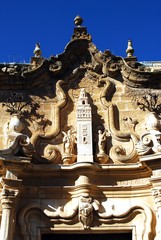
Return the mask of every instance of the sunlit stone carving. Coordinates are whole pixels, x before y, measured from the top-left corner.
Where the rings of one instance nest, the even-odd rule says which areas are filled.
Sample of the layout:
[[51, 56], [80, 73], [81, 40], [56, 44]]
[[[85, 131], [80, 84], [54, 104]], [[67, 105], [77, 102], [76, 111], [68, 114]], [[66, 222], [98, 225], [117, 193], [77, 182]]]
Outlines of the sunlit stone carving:
[[92, 115], [91, 108], [90, 106], [88, 97], [86, 92], [85, 89], [81, 89], [80, 94], [77, 105], [77, 162], [93, 162], [93, 147], [92, 128]]

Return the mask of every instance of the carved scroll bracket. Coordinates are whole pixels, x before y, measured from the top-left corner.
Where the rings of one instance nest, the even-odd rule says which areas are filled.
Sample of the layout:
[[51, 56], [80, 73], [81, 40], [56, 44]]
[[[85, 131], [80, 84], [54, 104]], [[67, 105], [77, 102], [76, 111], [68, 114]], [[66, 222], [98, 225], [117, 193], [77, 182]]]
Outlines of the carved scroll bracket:
[[113, 81], [113, 79], [109, 77], [105, 77], [107, 78], [100, 78], [99, 80], [99, 84], [105, 84], [105, 85], [102, 91], [101, 90], [100, 99], [101, 104], [105, 107], [105, 109], [109, 107], [111, 104], [110, 100], [111, 100], [113, 93], [114, 95], [115, 87]]
[[[59, 80], [56, 84], [56, 95], [58, 100], [57, 104], [54, 105], [52, 110], [53, 114], [53, 124], [50, 131], [42, 134], [39, 133], [41, 132], [37, 132], [31, 136], [31, 144], [33, 145], [34, 149], [34, 157], [38, 163], [47, 163], [52, 162], [44, 157], [46, 156], [43, 157], [39, 155], [37, 147], [38, 141], [38, 140], [42, 141], [45, 140], [49, 140], [55, 138], [59, 133], [61, 129], [60, 124], [61, 121], [60, 116], [61, 118], [60, 113], [61, 109], [65, 106], [67, 102], [67, 98], [66, 95], [61, 87], [61, 85], [65, 84], [66, 83], [62, 80]], [[53, 146], [53, 154], [56, 153], [56, 154], [54, 157], [53, 155], [54, 162], [56, 158], [56, 162], [59, 155], [59, 153], [57, 149]]]
[[[135, 144], [139, 141], [138, 138], [137, 134], [131, 129], [125, 133], [124, 133], [119, 130], [117, 130], [115, 126], [115, 122], [117, 118], [115, 111], [115, 106], [111, 104], [108, 109], [108, 116], [109, 128], [109, 132], [114, 140], [115, 140], [119, 143], [112, 147], [110, 151], [110, 156], [112, 160], [116, 163], [122, 163], [133, 162], [137, 162], [138, 160], [138, 155], [136, 150], [135, 149]], [[126, 151], [122, 145], [124, 142], [132, 143], [132, 148], [130, 152], [130, 153], [127, 154]]]
[[4, 132], [5, 130], [5, 145], [7, 145], [7, 148], [0, 150], [0, 155], [14, 155], [19, 152], [19, 151], [21, 147], [25, 147], [30, 144], [30, 140], [28, 136], [22, 133], [24, 127], [22, 122], [21, 121], [21, 115], [19, 114], [13, 114], [10, 119], [10, 120], [5, 127]]
[[145, 121], [146, 130], [145, 133], [142, 134], [140, 140], [136, 145], [136, 149], [139, 155], [145, 155], [149, 153], [160, 153], [161, 151], [161, 138], [160, 125], [161, 127], [160, 121], [155, 112], [152, 112], [148, 113], [146, 118]]

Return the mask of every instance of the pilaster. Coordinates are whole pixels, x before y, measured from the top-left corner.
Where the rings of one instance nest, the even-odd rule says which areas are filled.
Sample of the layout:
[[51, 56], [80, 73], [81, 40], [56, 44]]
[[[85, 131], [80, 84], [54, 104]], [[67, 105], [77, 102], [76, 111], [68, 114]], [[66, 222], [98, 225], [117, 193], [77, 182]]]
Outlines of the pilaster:
[[156, 217], [157, 221], [156, 226], [156, 236], [155, 240], [160, 240], [161, 238], [161, 187], [154, 187], [152, 193], [153, 191], [153, 195], [156, 208]]
[[12, 240], [13, 238], [14, 227], [15, 217], [15, 208], [17, 200], [17, 197], [19, 193], [19, 189], [21, 182], [21, 180], [15, 180], [3, 178], [1, 182], [3, 187], [0, 200], [1, 200], [2, 210], [1, 228], [0, 231], [0, 239], [3, 240]]

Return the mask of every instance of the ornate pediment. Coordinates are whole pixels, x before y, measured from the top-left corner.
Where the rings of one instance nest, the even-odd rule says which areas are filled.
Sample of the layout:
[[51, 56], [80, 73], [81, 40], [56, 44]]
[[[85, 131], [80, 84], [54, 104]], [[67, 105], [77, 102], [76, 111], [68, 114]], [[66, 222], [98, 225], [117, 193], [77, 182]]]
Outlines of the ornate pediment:
[[108, 50], [100, 52], [92, 42], [91, 37], [87, 32], [87, 28], [82, 26], [82, 19], [77, 16], [75, 20], [76, 26], [71, 40], [66, 47], [64, 52], [56, 56], [52, 56], [48, 59], [43, 58], [40, 44], [36, 44], [33, 57], [30, 64], [1, 64], [0, 69], [0, 88], [1, 86], [0, 99], [3, 107], [2, 112], [4, 119], [1, 123], [1, 133], [2, 137], [0, 154], [3, 159], [13, 156], [21, 157], [29, 159], [34, 164], [71, 164], [79, 162], [95, 162], [99, 164], [139, 164], [141, 156], [149, 154], [160, 154], [161, 150], [160, 131], [160, 121], [159, 117], [160, 109], [160, 90], [156, 91], [154, 96], [154, 86], [159, 88], [161, 71], [152, 71], [137, 61], [136, 57], [133, 57], [133, 49], [130, 41], [127, 50], [127, 58], [115, 56]]
[[44, 58], [39, 42], [35, 45], [34, 54], [29, 64], [0, 64], [0, 102], [1, 110], [0, 133], [0, 168], [1, 180], [0, 185], [1, 201], [0, 218], [2, 214], [0, 239], [23, 239], [27, 240], [44, 239], [45, 234], [68, 233], [86, 234], [111, 233], [129, 232], [133, 239], [161, 239], [160, 223], [161, 215], [161, 163], [161, 93], [160, 86], [161, 68], [152, 64], [140, 63], [134, 55], [131, 39], [129, 40], [125, 58], [113, 55], [108, 49], [101, 53], [93, 43], [92, 39], [85, 26], [82, 26], [83, 20], [78, 15], [74, 20], [76, 25], [71, 40], [67, 45], [63, 53], [49, 58]]

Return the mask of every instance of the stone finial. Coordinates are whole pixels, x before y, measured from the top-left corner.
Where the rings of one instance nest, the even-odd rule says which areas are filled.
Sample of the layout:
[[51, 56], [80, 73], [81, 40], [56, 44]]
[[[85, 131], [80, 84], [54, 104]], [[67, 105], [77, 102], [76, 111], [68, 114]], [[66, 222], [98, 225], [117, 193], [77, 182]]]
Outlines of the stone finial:
[[133, 56], [134, 50], [132, 46], [132, 40], [128, 40], [128, 45], [126, 50], [127, 56], [128, 57], [132, 57]]
[[86, 39], [90, 41], [92, 40], [91, 35], [87, 33], [87, 28], [84, 26], [82, 26], [83, 20], [79, 15], [77, 15], [74, 20], [75, 25], [76, 25], [74, 29], [74, 33], [72, 37], [72, 40], [82, 39]]
[[83, 21], [83, 19], [78, 15], [77, 15], [74, 20], [75, 25], [78, 27], [82, 25]]
[[33, 54], [34, 52], [35, 57], [41, 57], [42, 52], [40, 48], [40, 43], [36, 43], [36, 44]]

